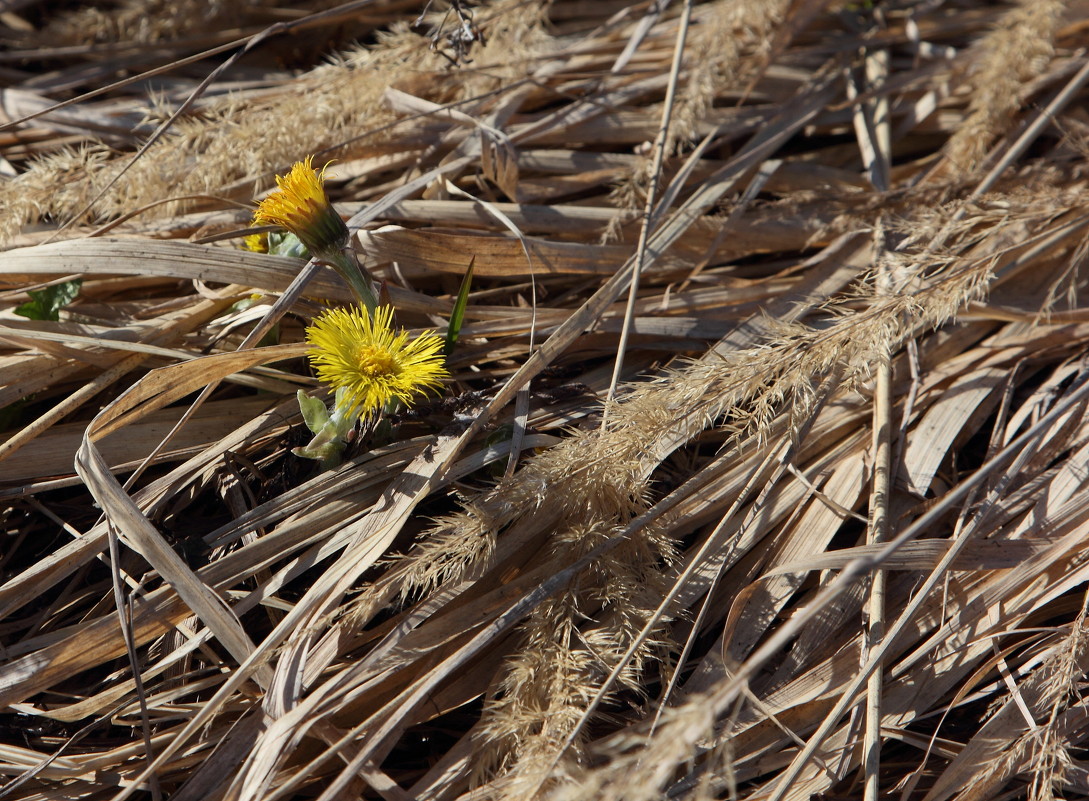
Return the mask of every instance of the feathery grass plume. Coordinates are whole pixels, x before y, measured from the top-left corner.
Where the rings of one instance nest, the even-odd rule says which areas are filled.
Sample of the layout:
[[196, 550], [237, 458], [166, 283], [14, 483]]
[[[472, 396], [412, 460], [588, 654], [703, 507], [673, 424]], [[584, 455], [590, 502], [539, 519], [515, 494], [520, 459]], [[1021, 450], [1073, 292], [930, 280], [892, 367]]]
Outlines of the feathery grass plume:
[[239, 26], [247, 16], [245, 7], [257, 8], [274, 5], [267, 0], [261, 0], [240, 6], [215, 0], [126, 0], [120, 3], [102, 7], [87, 5], [51, 19], [49, 23], [35, 38], [51, 47], [82, 44], [99, 45], [109, 42], [143, 43], [147, 44], [172, 40], [196, 33], [204, 33], [210, 30], [225, 30]]
[[1069, 748], [1074, 744], [1058, 729], [1053, 718], [1043, 728], [1043, 732], [1034, 731], [1021, 738], [1034, 749], [1030, 762], [1032, 774], [1032, 778], [1029, 789], [1028, 801], [1057, 801], [1064, 797], [1060, 794], [1065, 787], [1072, 783], [1072, 774], [1075, 764]]
[[[525, 64], [546, 57], [559, 46], [548, 32], [547, 27], [549, 7], [543, 3], [527, 3], [522, 0], [495, 0], [490, 3], [479, 4], [474, 11], [474, 18], [480, 26], [486, 29], [486, 40], [474, 46], [472, 56], [474, 69], [463, 71], [457, 78], [462, 83], [458, 95], [464, 97], [492, 90], [526, 74]], [[438, 10], [435, 14], [436, 19], [446, 13]]]
[[[993, 703], [988, 727], [1007, 716], [1014, 721], [977, 735], [975, 739], [985, 738], [986, 748], [977, 758], [969, 787], [957, 795], [958, 800], [977, 801], [993, 797], [1013, 776], [1030, 774], [1027, 798], [1031, 801], [1053, 801], [1063, 797], [1059, 794], [1070, 782], [1070, 772], [1074, 765], [1070, 749], [1078, 744], [1071, 731], [1079, 727], [1070, 717], [1083, 718], [1080, 685], [1084, 674], [1082, 666], [1086, 658], [1085, 598], [1068, 634], [1049, 647], [1036, 668], [1017, 684], [1024, 697], [1007, 696]], [[1024, 726], [1022, 707], [1035, 719], [1047, 718], [1030, 728]]]
[[643, 208], [652, 177], [651, 170], [654, 160], [643, 154], [635, 164], [618, 178], [609, 192], [609, 203], [616, 211], [610, 218], [599, 239], [600, 244], [606, 244], [619, 240], [624, 222], [631, 218], [632, 214]]
[[[910, 295], [872, 297], [869, 306], [861, 310], [838, 309], [836, 324], [824, 331], [795, 326], [764, 346], [728, 355], [720, 365], [699, 361], [637, 392], [639, 403], [671, 404], [676, 425], [686, 416], [704, 416], [699, 404], [723, 405], [747, 418], [744, 428], [759, 430], [767, 425], [768, 409], [808, 397], [813, 374], [827, 371], [830, 365], [839, 364], [848, 380], [859, 381], [868, 375], [872, 356], [887, 344], [897, 346], [907, 334], [947, 322], [968, 302], [984, 294], [992, 274], [992, 253], [942, 269], [934, 276], [926, 264], [935, 256], [923, 248], [913, 257], [911, 278], [923, 286]], [[676, 767], [693, 758], [717, 725], [705, 698], [696, 698], [664, 713], [660, 728], [635, 751], [618, 751], [609, 763], [579, 774], [576, 781], [557, 785], [550, 797], [567, 801], [636, 801], [660, 797], [662, 787]], [[957, 247], [978, 243], [980, 218], [965, 224]], [[1002, 248], [1004, 225], [991, 218], [989, 236]], [[615, 420], [620, 424], [634, 398], [618, 405]], [[763, 411], [746, 413], [741, 404]]]
[[[208, 104], [198, 116], [181, 119], [97, 202], [89, 215], [101, 221], [149, 205], [144, 216], [164, 216], [179, 212], [177, 205], [160, 203], [168, 197], [220, 192], [225, 186], [273, 172], [304, 150], [326, 150], [354, 138], [353, 153], [365, 153], [391, 139], [392, 133], [386, 126], [398, 119], [381, 100], [387, 87], [395, 84], [418, 96], [443, 102], [468, 97], [503, 80], [495, 71], [451, 72], [442, 57], [428, 51], [427, 43], [404, 22], [379, 35], [375, 44], [359, 46], [331, 56], [329, 62], [283, 83], [275, 93], [235, 94]], [[48, 218], [64, 221], [81, 211], [105, 183], [131, 161], [131, 154], [116, 156], [104, 147], [43, 157], [31, 163], [29, 170], [9, 180], [0, 196], [0, 243], [16, 235], [26, 224]], [[481, 64], [487, 55], [513, 72], [531, 70], [531, 55], [551, 47], [551, 40], [540, 21], [545, 13], [542, 4], [503, 0], [476, 9], [478, 15], [489, 14], [489, 41], [478, 57]], [[525, 53], [525, 60], [509, 60], [514, 53]]]
[[673, 150], [678, 142], [696, 137], [699, 124], [704, 121], [717, 95], [725, 90], [740, 88], [750, 77], [751, 68], [744, 63], [748, 55], [765, 53], [770, 44], [771, 34], [781, 21], [789, 3], [784, 0], [720, 0], [702, 9], [690, 31], [691, 54], [688, 59], [689, 77], [684, 83], [674, 113], [673, 137], [669, 149]]
[[[29, 170], [5, 182], [5, 191], [0, 193], [0, 243], [17, 235], [26, 223], [46, 218], [75, 214], [98, 190], [110, 176], [113, 168], [112, 152], [105, 146], [84, 144], [77, 147], [66, 146], [32, 160]], [[100, 215], [93, 211], [84, 215], [80, 221], [100, 219]]]
[[373, 317], [364, 308], [336, 309], [325, 312], [306, 329], [306, 337], [313, 347], [309, 357], [320, 380], [334, 388], [347, 390], [344, 402], [350, 411], [364, 416], [373, 414], [395, 399], [409, 405], [417, 396], [441, 388], [441, 382], [448, 374], [442, 363], [443, 339], [436, 334], [424, 333], [413, 340], [405, 329], [395, 334], [392, 325], [393, 307], [377, 307]]
[[[596, 692], [650, 618], [668, 587], [668, 566], [676, 562], [677, 552], [664, 524], [656, 524], [612, 551], [583, 573], [569, 589], [535, 609], [523, 627], [523, 639], [500, 681], [491, 690], [477, 735], [479, 758], [474, 765], [478, 782], [502, 774], [492, 785], [500, 798], [526, 797], [539, 785]], [[589, 550], [617, 533], [619, 525], [598, 520], [587, 523], [572, 522], [552, 538], [552, 563], [559, 568], [579, 559]], [[640, 646], [618, 675], [618, 684], [606, 697], [606, 702], [622, 688], [642, 695], [641, 679], [649, 662], [660, 660], [672, 644], [665, 639], [669, 619], [659, 620], [650, 639]], [[580, 732], [572, 756], [579, 756], [584, 737]]]
[[[676, 560], [675, 545], [663, 525], [648, 526], [579, 576], [573, 587], [533, 612], [525, 624], [520, 645], [491, 694], [479, 732], [476, 778], [483, 781], [499, 771], [505, 777], [496, 785], [524, 785], [549, 764], [599, 686], [640, 631], [666, 589], [666, 568]], [[498, 531], [520, 520], [523, 532], [537, 530], [542, 533], [526, 549], [539, 547], [556, 569], [576, 560], [648, 507], [641, 434], [663, 420], [642, 422], [633, 414], [627, 428], [612, 427], [606, 432], [585, 432], [529, 459], [521, 470], [493, 490], [465, 504], [464, 512], [442, 518], [430, 535], [403, 557], [391, 572], [404, 594], [429, 591], [458, 581], [490, 556]], [[635, 689], [648, 661], [661, 657], [665, 619], [620, 676], [623, 688]], [[369, 595], [382, 593], [378, 587], [360, 598], [359, 614], [373, 608]], [[546, 517], [539, 514], [543, 505], [550, 511]], [[591, 617], [599, 618], [591, 627], [585, 623]]]
[[638, 741], [600, 768], [578, 772], [556, 786], [546, 797], [551, 801], [649, 801], [662, 798], [661, 787], [667, 778], [693, 757], [696, 743], [715, 730], [716, 721], [708, 697], [695, 694], [679, 706], [665, 709], [658, 726], [652, 738]]
[[947, 168], [957, 172], [971, 172], [979, 167], [992, 143], [1008, 128], [1022, 103], [1021, 93], [1027, 83], [1044, 72], [1054, 51], [1054, 38], [1060, 24], [1065, 4], [1064, 0], [1023, 0], [1004, 15], [996, 28], [980, 45], [982, 52], [975, 72], [970, 81], [970, 100], [967, 117], [946, 144]]
[[1029, 755], [1028, 761], [1032, 774], [1029, 790], [1029, 801], [1048, 801], [1060, 797], [1057, 793], [1067, 784], [1068, 773], [1074, 765], [1070, 750], [1074, 745], [1068, 732], [1064, 730], [1064, 718], [1076, 713], [1082, 699], [1079, 685], [1084, 675], [1083, 665], [1089, 650], [1089, 628], [1086, 624], [1089, 610], [1089, 596], [1085, 596], [1081, 609], [1071, 625], [1069, 633], [1056, 644], [1034, 673], [1042, 678], [1041, 685], [1045, 688], [1042, 702], [1048, 706], [1047, 719], [1038, 728], [1027, 731], [1019, 740]]
[[[306, 148], [327, 148], [343, 136], [345, 125], [373, 124], [376, 128], [393, 117], [380, 106], [381, 80], [371, 72], [356, 69], [354, 59], [345, 59], [342, 63], [322, 66], [286, 84], [275, 99], [255, 99], [246, 103], [232, 96], [210, 107], [201, 118], [178, 121], [89, 212], [92, 219], [101, 220], [175, 196], [216, 192], [226, 184], [272, 172]], [[25, 224], [48, 217], [63, 221], [82, 210], [98, 193], [99, 189], [131, 159], [130, 153], [115, 157], [105, 150], [88, 152], [88, 163], [81, 168], [69, 154], [58, 162], [56, 155], [33, 161], [27, 171], [9, 181], [9, 190], [0, 195], [0, 241], [14, 237]], [[178, 213], [176, 204], [162, 204], [144, 212], [148, 217]], [[385, 62], [386, 52], [373, 55], [373, 61]], [[371, 54], [361, 50], [359, 61], [364, 63]], [[306, 127], [287, 122], [306, 119]], [[315, 130], [323, 134], [315, 141]]]
[[[496, 533], [501, 526], [495, 520], [489, 520], [486, 508], [466, 499], [464, 511], [451, 514], [443, 518], [440, 527], [429, 532], [428, 536], [415, 544], [408, 554], [392, 559], [393, 566], [384, 578], [396, 587], [402, 604], [414, 595], [427, 596], [439, 588], [462, 581], [470, 570], [486, 563], [493, 553], [496, 543]], [[365, 591], [361, 596], [361, 607], [356, 611], [361, 619], [366, 619], [368, 599]]]

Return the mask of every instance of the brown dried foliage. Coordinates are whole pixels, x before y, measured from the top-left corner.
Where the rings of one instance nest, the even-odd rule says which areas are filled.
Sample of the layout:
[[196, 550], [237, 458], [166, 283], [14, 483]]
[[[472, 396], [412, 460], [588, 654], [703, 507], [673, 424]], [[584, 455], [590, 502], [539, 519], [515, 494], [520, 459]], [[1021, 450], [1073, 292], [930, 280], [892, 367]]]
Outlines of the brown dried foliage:
[[[1077, 4], [718, 2], [668, 4], [497, 1], [469, 4], [373, 3], [17, 4], [2, 17], [10, 47], [0, 150], [1, 400], [0, 483], [5, 527], [0, 572], [0, 798], [336, 799], [789, 799], [879, 796], [909, 799], [1062, 798], [1089, 794], [1085, 719], [1088, 408], [1084, 119], [1088, 35]], [[360, 433], [341, 468], [322, 472], [289, 452], [305, 439], [294, 393], [316, 386], [303, 360], [302, 327], [324, 306], [350, 297], [334, 274], [318, 270], [268, 340], [240, 347], [304, 265], [239, 249], [255, 197], [297, 159], [334, 160], [328, 187], [405, 326], [442, 326], [471, 259], [476, 275], [446, 394]], [[52, 322], [14, 315], [27, 291], [81, 276], [81, 295]], [[630, 316], [624, 302], [649, 186], [659, 199]], [[616, 399], [604, 404], [623, 328], [631, 329]], [[253, 47], [199, 90], [235, 38]], [[872, 491], [883, 442], [892, 456], [889, 493]], [[678, 73], [669, 68], [684, 13], [692, 21]], [[661, 136], [668, 154], [657, 176], [647, 147]], [[886, 577], [875, 628], [870, 577]], [[868, 527], [887, 518], [887, 543], [869, 544]], [[670, 131], [659, 131], [665, 96], [676, 96]]]

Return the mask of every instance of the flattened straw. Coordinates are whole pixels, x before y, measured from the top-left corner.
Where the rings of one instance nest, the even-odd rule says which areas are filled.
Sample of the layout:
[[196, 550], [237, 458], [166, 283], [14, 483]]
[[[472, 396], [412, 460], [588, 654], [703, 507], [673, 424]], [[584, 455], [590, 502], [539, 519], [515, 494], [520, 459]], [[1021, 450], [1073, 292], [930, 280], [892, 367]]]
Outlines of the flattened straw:
[[[454, 195], [459, 195], [467, 198], [497, 220], [517, 237], [526, 260], [530, 276], [531, 311], [528, 349], [531, 354], [535, 347], [537, 316], [537, 289], [536, 276], [533, 261], [530, 255], [524, 234], [511, 219], [494, 204], [475, 197], [461, 189], [447, 179], [444, 183], [447, 191]], [[517, 394], [510, 454], [504, 473], [504, 480], [509, 480], [514, 473], [521, 452], [528, 419], [531, 379], [527, 379]]]
[[4, 460], [48, 429], [84, 403], [137, 367], [150, 357], [147, 353], [135, 353], [121, 359], [111, 367], [99, 374], [59, 403], [42, 414], [11, 437], [0, 444], [0, 461]]
[[[889, 533], [889, 507], [891, 483], [891, 417], [892, 413], [891, 354], [887, 348], [878, 356], [875, 378], [872, 442], [873, 460], [870, 505], [870, 519], [867, 531], [867, 544], [876, 545], [887, 541]], [[887, 98], [880, 96], [876, 102], [857, 103], [852, 114], [856, 134], [871, 182], [877, 191], [884, 193], [889, 190], [891, 156]], [[880, 776], [882, 699], [884, 676], [880, 663], [872, 673], [867, 684], [863, 745], [864, 801], [878, 801]], [[886, 572], [878, 568], [871, 575], [867, 605], [866, 647], [861, 650], [861, 655], [868, 656], [877, 652], [883, 640], [885, 620]], [[892, 285], [889, 264], [885, 255], [883, 226], [880, 218], [874, 230], [875, 250], [877, 257], [877, 287], [879, 295], [889, 295]], [[884, 84], [888, 67], [888, 52], [884, 50], [868, 54], [865, 60], [865, 73], [868, 91], [879, 90]], [[852, 79], [847, 86], [848, 97], [856, 100], [858, 92]]]
[[[129, 664], [133, 677], [140, 715], [141, 731], [146, 757], [150, 762], [154, 757], [147, 701], [132, 626], [132, 617], [133, 609], [130, 595], [126, 598], [121, 577], [120, 549], [117, 533], [112, 523], [107, 523], [107, 530], [112, 592]], [[157, 775], [151, 775], [148, 781], [151, 790], [153, 801], [160, 801], [162, 794]]]
[[723, 242], [729, 234], [732, 226], [740, 221], [752, 203], [781, 166], [782, 159], [769, 159], [762, 163], [727, 218], [723, 223], [708, 247], [704, 256], [692, 269], [677, 289], [678, 293], [686, 290], [692, 282], [712, 260]]
[[644, 39], [671, 3], [671, 0], [653, 0], [649, 5], [626, 44], [624, 48], [612, 66], [610, 71], [615, 74], [621, 72], [627, 65]]
[[[235, 351], [248, 350], [256, 345], [286, 313], [297, 300], [320, 268], [321, 264], [311, 259], [293, 280], [289, 286], [257, 324], [247, 335]], [[168, 445], [199, 409], [219, 385], [218, 379], [206, 385], [170, 430], [134, 471], [124, 484], [124, 488], [127, 492], [159, 454], [165, 450]], [[233, 287], [228, 287], [226, 293], [233, 291]]]

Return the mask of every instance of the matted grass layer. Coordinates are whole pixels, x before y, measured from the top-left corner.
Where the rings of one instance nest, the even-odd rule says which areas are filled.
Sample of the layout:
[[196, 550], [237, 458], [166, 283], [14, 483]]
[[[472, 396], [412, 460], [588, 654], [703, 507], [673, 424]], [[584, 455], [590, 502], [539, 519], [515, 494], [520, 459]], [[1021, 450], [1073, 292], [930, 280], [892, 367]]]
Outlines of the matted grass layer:
[[[1074, 0], [848, 2], [772, 0], [426, 3], [420, 2], [27, 2], [0, 13], [4, 126], [0, 134], [0, 401], [5, 429], [0, 445], [0, 799], [551, 799], [1041, 799], [1089, 796], [1086, 581], [1089, 576], [1089, 310], [1086, 306], [1087, 6]], [[473, 263], [471, 294], [443, 393], [360, 431], [341, 466], [327, 471], [290, 453], [307, 439], [295, 392], [321, 391], [304, 356], [303, 328], [324, 308], [352, 297], [332, 270], [240, 248], [258, 198], [305, 155], [329, 166], [327, 189], [403, 326], [444, 330], [465, 271]], [[83, 287], [55, 322], [14, 315], [29, 292], [79, 277]], [[277, 322], [255, 347], [246, 334]]]

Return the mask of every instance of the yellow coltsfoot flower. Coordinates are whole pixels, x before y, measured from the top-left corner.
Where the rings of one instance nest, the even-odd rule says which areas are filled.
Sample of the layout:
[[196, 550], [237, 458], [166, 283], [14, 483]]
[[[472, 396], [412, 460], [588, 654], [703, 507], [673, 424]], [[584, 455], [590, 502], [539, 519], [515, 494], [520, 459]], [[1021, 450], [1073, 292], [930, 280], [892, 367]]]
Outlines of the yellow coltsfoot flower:
[[333, 208], [324, 189], [324, 167], [319, 174], [312, 166], [312, 157], [308, 156], [305, 160], [294, 165], [288, 175], [276, 177], [278, 189], [260, 202], [253, 221], [259, 225], [276, 225], [294, 233], [313, 255], [322, 256], [339, 253], [349, 242], [349, 232], [344, 222]]
[[[312, 256], [336, 270], [350, 286], [359, 300], [371, 311], [377, 306], [377, 296], [372, 279], [349, 248], [350, 232], [330, 203], [323, 186], [325, 167], [320, 173], [312, 168], [312, 157], [307, 157], [304, 161], [296, 163], [287, 176], [277, 176], [278, 189], [260, 202], [254, 216], [254, 225], [275, 225], [287, 230], [289, 234], [268, 236], [269, 251], [277, 255]], [[294, 247], [287, 240], [297, 240]], [[295, 253], [296, 246], [305, 252]], [[274, 241], [281, 243], [274, 247]]]
[[268, 239], [267, 234], [251, 234], [244, 237], [243, 242], [244, 249], [252, 252], [263, 253], [267, 253], [269, 249], [268, 246]]
[[413, 340], [405, 329], [395, 334], [392, 327], [393, 307], [380, 305], [371, 316], [364, 308], [333, 309], [324, 313], [306, 330], [307, 340], [313, 347], [309, 357], [321, 381], [336, 389], [345, 388], [343, 402], [349, 405], [349, 410], [362, 416], [373, 414], [395, 399], [407, 404], [416, 396], [441, 387], [441, 380], [449, 375], [443, 365], [443, 339], [434, 333], [425, 333]]

